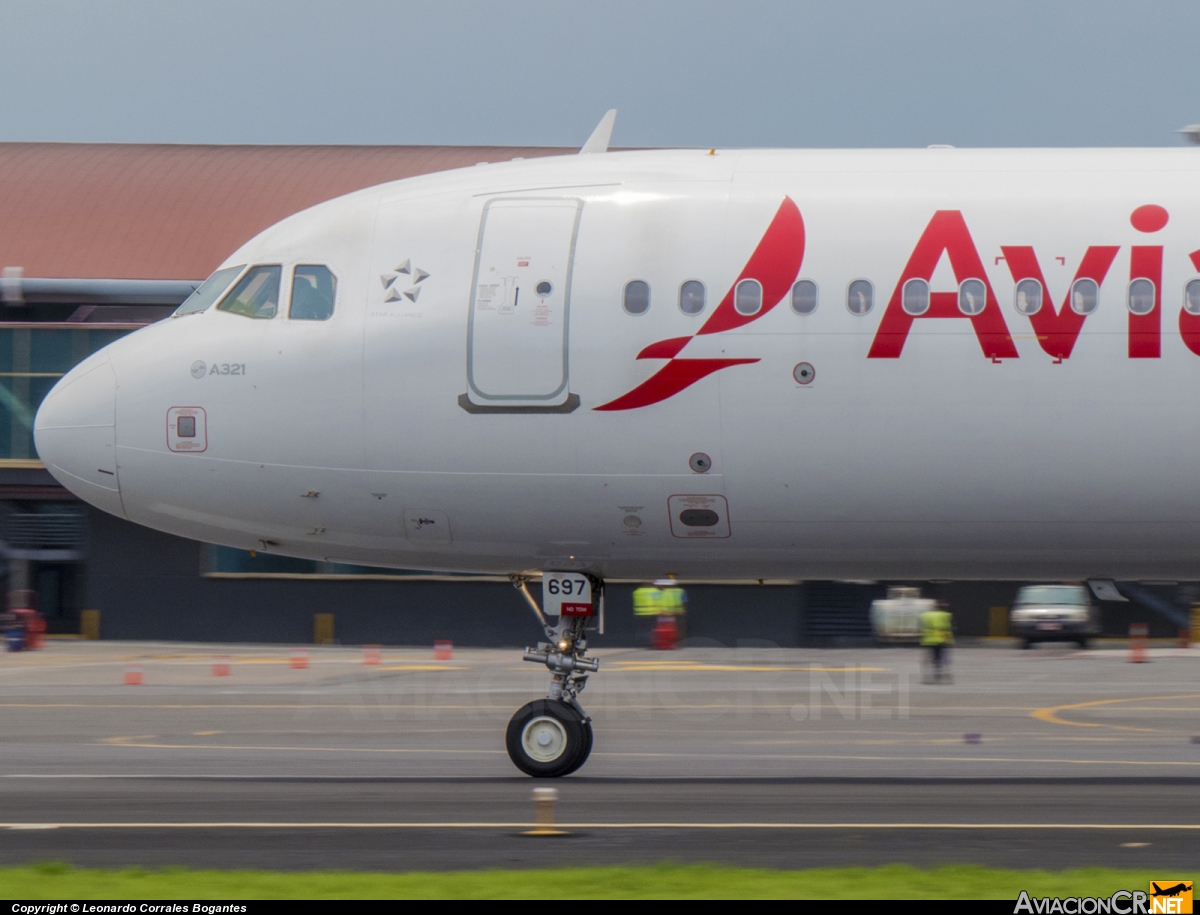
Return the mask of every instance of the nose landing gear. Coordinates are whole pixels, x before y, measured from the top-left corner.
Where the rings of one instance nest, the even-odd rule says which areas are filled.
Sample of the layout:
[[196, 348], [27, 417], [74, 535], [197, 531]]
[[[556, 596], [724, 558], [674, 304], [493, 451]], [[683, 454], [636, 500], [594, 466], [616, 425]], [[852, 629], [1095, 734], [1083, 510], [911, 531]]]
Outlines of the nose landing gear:
[[570, 774], [583, 765], [589, 755], [593, 740], [591, 723], [577, 708], [560, 700], [540, 699], [525, 704], [511, 719], [506, 732], [506, 746], [512, 762], [526, 774], [536, 777], [557, 777]]
[[[557, 623], [552, 626], [527, 590], [525, 578], [512, 576], [513, 584], [522, 592], [542, 624], [549, 642], [539, 642], [536, 649], [525, 649], [523, 660], [546, 665], [552, 676], [547, 698], [535, 700], [524, 705], [509, 722], [506, 733], [506, 747], [511, 760], [522, 772], [535, 777], [561, 777], [574, 772], [586, 762], [593, 745], [592, 722], [576, 698], [584, 688], [589, 674], [598, 672], [598, 660], [585, 657], [587, 647], [586, 624], [592, 616], [590, 592], [586, 602], [562, 602]], [[588, 581], [577, 574], [576, 579]]]

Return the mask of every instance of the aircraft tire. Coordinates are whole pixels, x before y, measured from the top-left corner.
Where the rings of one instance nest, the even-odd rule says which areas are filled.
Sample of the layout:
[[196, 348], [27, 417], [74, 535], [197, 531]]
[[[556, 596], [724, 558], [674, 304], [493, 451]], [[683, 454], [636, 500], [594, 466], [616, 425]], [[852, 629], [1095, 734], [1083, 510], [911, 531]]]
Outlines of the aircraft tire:
[[586, 762], [590, 754], [594, 740], [592, 725], [590, 720], [582, 722], [585, 734], [584, 742], [576, 759], [569, 770], [562, 774], [570, 774], [582, 767]]
[[511, 760], [516, 767], [528, 775], [541, 778], [561, 777], [575, 770], [586, 758], [591, 746], [590, 728], [576, 709], [560, 700], [540, 699], [529, 702], [517, 711], [509, 723], [506, 732], [506, 747]]

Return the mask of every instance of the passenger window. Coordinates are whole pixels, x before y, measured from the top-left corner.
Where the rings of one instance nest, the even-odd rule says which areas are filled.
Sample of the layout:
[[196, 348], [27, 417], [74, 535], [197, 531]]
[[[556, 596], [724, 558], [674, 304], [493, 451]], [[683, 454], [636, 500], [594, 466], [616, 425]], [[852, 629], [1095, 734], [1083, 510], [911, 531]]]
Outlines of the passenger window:
[[1027, 316], [1036, 314], [1042, 306], [1042, 285], [1038, 280], [1026, 279], [1019, 282], [1016, 287], [1015, 302], [1015, 307], [1018, 312]]
[[867, 280], [857, 280], [850, 283], [847, 292], [847, 308], [854, 315], [864, 315], [870, 312], [873, 306], [873, 285]]
[[245, 265], [238, 265], [217, 271], [188, 297], [172, 315], [177, 316], [201, 312], [211, 306], [241, 272]]
[[818, 300], [818, 289], [815, 282], [808, 280], [800, 280], [793, 285], [791, 299], [791, 307], [794, 313], [801, 315], [809, 315], [816, 311]]
[[273, 318], [276, 313], [280, 287], [281, 266], [257, 266], [251, 268], [217, 306], [219, 310], [254, 318]]
[[697, 315], [703, 312], [706, 302], [706, 292], [704, 284], [700, 281], [690, 280], [681, 285], [679, 295], [679, 308], [685, 315]]
[[975, 279], [969, 279], [962, 282], [960, 286], [958, 300], [959, 309], [964, 315], [973, 316], [980, 314], [986, 306], [986, 287], [982, 281]]
[[289, 317], [294, 320], [327, 320], [332, 316], [336, 294], [337, 279], [327, 267], [319, 265], [298, 265], [294, 271]]
[[648, 283], [640, 280], [636, 280], [627, 283], [624, 290], [623, 303], [624, 310], [631, 315], [640, 315], [646, 313], [650, 305], [650, 288]]
[[1131, 313], [1137, 315], [1145, 315], [1153, 311], [1155, 303], [1155, 289], [1154, 284], [1150, 279], [1138, 278], [1131, 282], [1128, 289], [1127, 306]]
[[927, 312], [930, 304], [930, 289], [927, 281], [918, 278], [907, 281], [903, 287], [902, 308], [908, 315], [919, 316]]
[[1089, 315], [1096, 311], [1098, 303], [1098, 285], [1092, 279], [1079, 279], [1071, 286], [1071, 304], [1072, 310], [1081, 315]]
[[1187, 284], [1185, 291], [1184, 309], [1189, 313], [1195, 315], [1200, 315], [1200, 279], [1194, 279]]
[[735, 290], [735, 299], [734, 303], [735, 309], [739, 314], [747, 316], [757, 314], [762, 308], [762, 286], [757, 280], [745, 279], [738, 283]]

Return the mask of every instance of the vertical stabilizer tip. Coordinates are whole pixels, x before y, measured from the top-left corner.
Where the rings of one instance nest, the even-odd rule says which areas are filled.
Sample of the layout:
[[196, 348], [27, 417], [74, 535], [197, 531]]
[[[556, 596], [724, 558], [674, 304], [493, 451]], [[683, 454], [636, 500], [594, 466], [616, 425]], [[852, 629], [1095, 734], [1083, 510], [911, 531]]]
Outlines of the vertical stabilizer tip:
[[578, 152], [581, 154], [603, 153], [607, 151], [617, 113], [617, 109], [610, 109], [602, 118], [597, 126]]

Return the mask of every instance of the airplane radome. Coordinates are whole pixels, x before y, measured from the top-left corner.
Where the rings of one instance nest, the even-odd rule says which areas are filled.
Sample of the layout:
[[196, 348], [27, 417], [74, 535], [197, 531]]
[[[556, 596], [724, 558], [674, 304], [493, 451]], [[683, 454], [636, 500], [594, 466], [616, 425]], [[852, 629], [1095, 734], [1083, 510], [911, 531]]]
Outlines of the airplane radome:
[[177, 315], [118, 340], [74, 369], [48, 395], [36, 417], [36, 447], [49, 470], [73, 493], [108, 512], [172, 534], [235, 547], [364, 565], [546, 576], [566, 605], [534, 658], [553, 671], [552, 694], [517, 713], [507, 735], [513, 761], [531, 775], [563, 775], [586, 760], [592, 731], [575, 695], [595, 663], [583, 653], [604, 577], [916, 579], [1200, 579], [1200, 149], [935, 150], [682, 150], [594, 154], [484, 165], [387, 184], [328, 202], [283, 220], [240, 248]]

